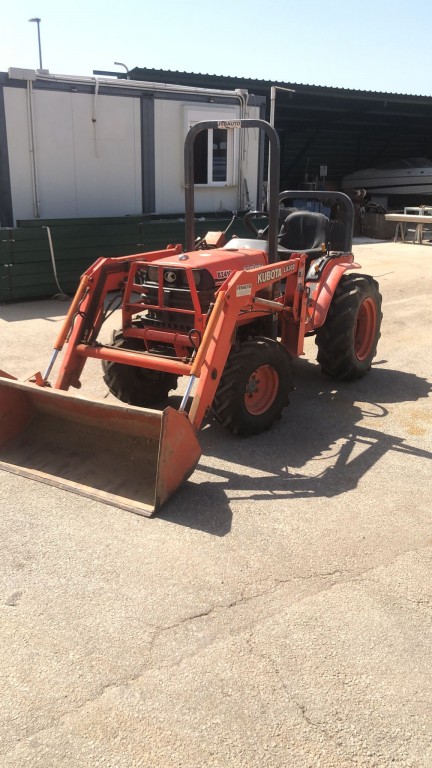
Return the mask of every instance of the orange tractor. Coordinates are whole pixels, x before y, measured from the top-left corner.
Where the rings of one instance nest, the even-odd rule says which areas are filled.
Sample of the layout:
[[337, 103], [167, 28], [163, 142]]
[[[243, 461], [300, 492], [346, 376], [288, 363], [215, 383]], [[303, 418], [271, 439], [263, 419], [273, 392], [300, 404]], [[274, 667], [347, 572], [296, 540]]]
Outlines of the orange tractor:
[[[23, 383], [0, 371], [0, 468], [43, 481], [149, 516], [182, 484], [195, 468], [201, 454], [196, 434], [210, 413], [233, 434], [252, 435], [267, 429], [279, 418], [293, 388], [292, 359], [303, 354], [305, 336], [315, 335], [321, 370], [336, 379], [358, 379], [370, 369], [380, 334], [381, 298], [376, 280], [369, 276], [346, 271], [359, 268], [352, 254], [353, 207], [349, 198], [338, 192], [279, 192], [279, 141], [275, 130], [265, 121], [245, 119], [230, 123], [215, 121], [198, 122], [189, 132], [185, 142], [186, 248], [169, 244], [165, 250], [114, 258], [99, 258], [84, 274], [56, 342], [48, 369]], [[252, 236], [227, 238], [227, 232], [212, 232], [195, 241], [193, 143], [199, 132], [215, 128], [233, 129], [261, 128], [270, 142], [269, 212], [248, 212], [243, 219]], [[67, 390], [81, 387], [80, 377], [88, 357], [100, 360], [108, 389], [123, 405], [72, 396]], [[282, 202], [295, 197], [323, 199], [331, 211], [330, 216], [307, 210], [290, 212], [279, 225]], [[102, 325], [114, 309], [121, 309], [122, 323], [109, 345], [99, 342]], [[189, 377], [178, 410], [167, 403], [171, 392], [176, 389], [179, 377]], [[55, 384], [49, 381], [57, 356], [66, 344]], [[265, 228], [256, 229], [256, 219], [268, 217]]]

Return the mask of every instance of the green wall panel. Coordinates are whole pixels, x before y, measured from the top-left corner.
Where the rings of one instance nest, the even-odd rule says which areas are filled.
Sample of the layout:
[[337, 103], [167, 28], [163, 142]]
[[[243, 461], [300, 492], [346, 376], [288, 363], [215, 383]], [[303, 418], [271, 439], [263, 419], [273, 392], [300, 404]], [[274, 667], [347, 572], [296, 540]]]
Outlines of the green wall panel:
[[[78, 285], [81, 274], [99, 257], [115, 257], [162, 249], [171, 243], [184, 245], [184, 219], [143, 219], [139, 217], [62, 220], [20, 221], [15, 229], [0, 229], [0, 302], [6, 302], [42, 298], [58, 293], [53, 271], [47, 227], [50, 231], [59, 282], [63, 290], [72, 294]], [[196, 236], [201, 236], [210, 230], [225, 230], [231, 218], [199, 217], [195, 223]], [[232, 234], [247, 235], [240, 218], [230, 230]]]

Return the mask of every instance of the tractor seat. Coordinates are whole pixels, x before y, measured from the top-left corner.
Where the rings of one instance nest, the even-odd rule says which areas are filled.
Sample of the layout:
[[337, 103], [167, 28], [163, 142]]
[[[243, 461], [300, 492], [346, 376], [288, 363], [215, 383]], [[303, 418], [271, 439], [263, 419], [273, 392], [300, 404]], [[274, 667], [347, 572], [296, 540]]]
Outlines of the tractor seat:
[[281, 227], [278, 237], [278, 254], [280, 259], [287, 259], [294, 253], [304, 253], [308, 255], [308, 262], [322, 255], [322, 246], [323, 242], [327, 246], [330, 234], [330, 223], [328, 218], [324, 214], [310, 211], [294, 211], [287, 216]]

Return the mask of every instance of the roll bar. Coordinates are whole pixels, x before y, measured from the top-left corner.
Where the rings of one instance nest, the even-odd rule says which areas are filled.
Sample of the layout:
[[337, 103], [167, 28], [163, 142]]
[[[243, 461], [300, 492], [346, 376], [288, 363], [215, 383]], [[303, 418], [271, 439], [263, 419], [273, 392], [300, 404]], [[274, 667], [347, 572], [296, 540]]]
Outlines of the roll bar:
[[333, 191], [304, 190], [287, 190], [279, 193], [278, 205], [287, 199], [315, 200], [326, 205], [338, 203], [344, 208], [344, 221], [343, 244], [340, 249], [348, 253], [352, 251], [352, 245], [354, 222], [354, 207], [351, 199], [345, 193]]
[[223, 129], [230, 130], [234, 129], [257, 128], [265, 132], [270, 142], [269, 175], [269, 218], [268, 241], [268, 253], [269, 263], [274, 263], [277, 259], [277, 242], [279, 215], [278, 217], [279, 203], [278, 197], [279, 187], [280, 161], [280, 147], [278, 134], [270, 124], [261, 119], [239, 119], [237, 120], [219, 120], [201, 121], [192, 126], [186, 137], [184, 149], [185, 184], [185, 228], [186, 250], [193, 250], [195, 246], [194, 205], [194, 161], [193, 148], [196, 136], [203, 130], [216, 129]]
[[267, 136], [270, 143], [268, 201], [269, 205], [268, 246], [268, 262], [273, 263], [277, 261], [279, 217], [279, 211], [280, 203], [287, 199], [300, 198], [304, 200], [316, 200], [325, 204], [339, 203], [344, 210], [344, 228], [342, 249], [346, 252], [351, 252], [354, 223], [354, 207], [350, 198], [342, 192], [309, 190], [287, 190], [279, 193], [280, 163], [280, 146], [278, 134], [269, 123], [261, 119], [240, 119], [236, 120], [212, 120], [199, 122], [190, 128], [185, 140], [184, 151], [185, 185], [185, 240], [186, 250], [193, 250], [195, 246], [194, 203], [194, 157], [193, 148], [196, 137], [202, 131], [212, 129], [224, 129], [229, 130], [238, 129], [257, 128], [263, 131]]

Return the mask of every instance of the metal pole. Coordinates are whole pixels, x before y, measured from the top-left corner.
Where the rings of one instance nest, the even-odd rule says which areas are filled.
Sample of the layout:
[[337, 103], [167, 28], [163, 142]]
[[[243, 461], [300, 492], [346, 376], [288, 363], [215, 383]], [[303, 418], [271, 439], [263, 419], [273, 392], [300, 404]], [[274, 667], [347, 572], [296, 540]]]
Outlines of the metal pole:
[[[280, 86], [271, 86], [270, 97], [270, 118], [269, 122], [273, 129], [275, 128], [275, 118], [276, 98], [277, 90], [286, 91], [286, 92], [295, 93], [294, 89], [287, 88]], [[270, 182], [268, 177], [267, 204], [267, 210], [269, 210], [270, 203], [269, 188], [269, 184]], [[270, 168], [270, 156], [271, 148], [269, 148], [269, 170]], [[270, 175], [270, 169], [268, 172], [268, 176]]]
[[38, 38], [39, 58], [40, 70], [42, 70], [43, 69], [42, 60], [41, 43], [40, 30], [40, 20], [38, 20], [37, 25]]
[[129, 69], [126, 64], [125, 64], [121, 62], [114, 62], [114, 65], [120, 66], [124, 68], [126, 72], [127, 76], [126, 80], [127, 79], [130, 79], [129, 70]]
[[276, 97], [276, 86], [272, 86], [271, 88], [270, 103], [270, 125], [274, 128], [275, 105]]
[[42, 62], [41, 42], [40, 31], [40, 25], [41, 19], [37, 17], [29, 19], [29, 22], [35, 22], [37, 25], [38, 38], [39, 60], [39, 69], [41, 70], [43, 69]]

